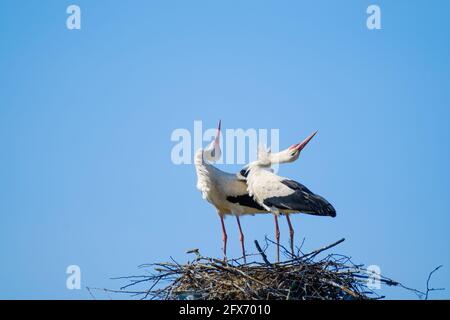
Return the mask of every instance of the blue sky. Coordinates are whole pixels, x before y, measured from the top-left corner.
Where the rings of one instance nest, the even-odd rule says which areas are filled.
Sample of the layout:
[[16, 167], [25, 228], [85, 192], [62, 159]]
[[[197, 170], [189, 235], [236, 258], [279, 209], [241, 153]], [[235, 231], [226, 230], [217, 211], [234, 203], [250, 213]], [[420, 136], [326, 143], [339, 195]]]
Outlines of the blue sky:
[[[220, 118], [225, 128], [279, 128], [281, 148], [289, 146], [319, 128], [319, 133], [296, 163], [281, 167], [280, 174], [296, 179], [327, 198], [336, 207], [338, 216], [334, 219], [302, 215], [293, 217], [298, 242], [304, 236], [306, 252], [344, 237], [346, 241], [333, 251], [350, 255], [355, 262], [379, 265], [383, 274], [422, 290], [428, 274], [436, 265], [445, 264], [432, 280], [435, 286], [450, 288], [449, 224], [450, 144], [450, 26], [448, 1], [162, 1], [0, 1], [0, 298], [65, 299], [91, 298], [86, 290], [66, 290], [66, 266], [75, 264], [81, 267], [82, 286], [117, 288], [122, 284], [108, 278], [139, 273], [138, 264], [167, 260], [170, 255], [182, 262], [189, 258], [185, 250], [198, 247], [204, 255], [221, 256], [220, 222], [212, 206], [200, 199], [193, 165], [173, 165], [170, 156], [174, 143], [169, 139], [175, 128], [193, 129], [194, 120], [202, 120], [205, 128], [214, 127]], [[242, 223], [250, 251], [254, 239], [263, 240], [265, 235], [273, 236], [273, 218], [269, 216], [243, 217]], [[366, 7], [374, 3], [381, 6], [382, 30], [371, 31], [366, 28]], [[82, 29], [69, 31], [65, 25], [69, 4], [80, 5]], [[227, 219], [230, 257], [238, 255], [240, 250], [235, 219]], [[392, 298], [416, 298], [406, 291], [383, 289]], [[282, 221], [282, 242], [287, 244], [287, 225]], [[237, 171], [238, 165], [219, 165], [223, 170]], [[449, 298], [448, 290], [431, 295], [436, 298]], [[98, 292], [97, 298], [109, 298]]]

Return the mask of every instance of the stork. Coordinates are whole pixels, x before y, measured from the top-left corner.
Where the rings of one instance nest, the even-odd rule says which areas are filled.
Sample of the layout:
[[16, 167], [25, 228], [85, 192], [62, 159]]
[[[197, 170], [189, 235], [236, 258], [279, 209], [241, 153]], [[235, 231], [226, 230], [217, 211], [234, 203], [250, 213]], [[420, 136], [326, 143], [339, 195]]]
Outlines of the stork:
[[268, 212], [254, 200], [248, 193], [245, 181], [239, 179], [236, 175], [222, 171], [212, 165], [212, 163], [218, 160], [221, 156], [220, 139], [221, 122], [219, 121], [216, 137], [212, 141], [207, 148], [198, 150], [195, 155], [195, 164], [197, 176], [197, 187], [202, 193], [203, 198], [209, 202], [215, 207], [220, 218], [223, 237], [223, 249], [224, 257], [226, 260], [227, 244], [227, 235], [224, 220], [224, 215], [235, 215], [240, 235], [241, 248], [245, 262], [246, 260], [245, 253], [244, 236], [240, 222], [240, 215]]
[[[313, 193], [306, 187], [300, 183], [285, 177], [279, 176], [267, 169], [274, 163], [282, 163], [289, 162], [290, 158], [285, 155], [273, 154], [269, 151], [260, 148], [257, 160], [248, 165], [245, 169], [246, 182], [248, 187], [247, 190], [257, 203], [266, 210], [274, 213], [275, 217], [277, 244], [277, 259], [279, 262], [279, 238], [278, 215], [283, 213], [286, 217], [289, 225], [290, 233], [290, 244], [292, 255], [294, 251], [293, 241], [294, 231], [290, 220], [289, 215], [293, 213], [304, 213], [314, 215], [335, 217], [336, 213], [335, 209], [327, 200], [320, 196]], [[314, 136], [318, 132], [316, 131], [299, 144], [291, 146], [289, 149], [298, 153], [297, 158], [302, 150]]]
[[[263, 149], [260, 147], [258, 154], [258, 159], [264, 158], [269, 161], [268, 166], [261, 167], [265, 170], [272, 172], [274, 171], [269, 167], [273, 164], [277, 164], [288, 163], [296, 161], [299, 157], [302, 150], [306, 145], [314, 136], [317, 132], [317, 131], [303, 142], [292, 145], [288, 148], [282, 151], [277, 153], [273, 153]], [[274, 214], [275, 228], [275, 236], [277, 243], [277, 260], [279, 261], [279, 249], [280, 234], [278, 220], [278, 214]], [[247, 181], [247, 177], [250, 170], [250, 164], [246, 165], [237, 175], [239, 180]], [[294, 230], [290, 219], [289, 214], [285, 214], [286, 218], [289, 228], [290, 232], [290, 237], [291, 251], [293, 254], [293, 244]]]
[[[237, 223], [239, 230], [242, 253], [245, 261], [245, 253], [244, 236], [240, 222], [240, 216], [245, 215], [253, 215], [259, 213], [269, 213], [266, 209], [255, 201], [249, 194], [247, 190], [247, 185], [244, 177], [238, 175], [225, 172], [211, 165], [220, 158], [221, 154], [220, 143], [220, 137], [221, 123], [219, 120], [216, 136], [208, 146], [207, 148], [198, 150], [195, 155], [195, 164], [197, 176], [197, 187], [202, 193], [203, 198], [215, 207], [220, 218], [223, 237], [223, 250], [224, 256], [226, 259], [227, 243], [227, 235], [224, 220], [225, 215], [232, 215], [236, 217]], [[299, 154], [288, 149], [281, 152], [271, 154], [273, 159], [283, 159], [283, 162], [291, 162], [296, 160]]]

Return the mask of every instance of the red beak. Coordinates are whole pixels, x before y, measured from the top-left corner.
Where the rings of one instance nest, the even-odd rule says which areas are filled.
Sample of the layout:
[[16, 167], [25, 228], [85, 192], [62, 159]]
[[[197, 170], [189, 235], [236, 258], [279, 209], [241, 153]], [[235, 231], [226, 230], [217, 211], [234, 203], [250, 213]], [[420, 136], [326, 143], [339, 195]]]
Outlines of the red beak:
[[300, 151], [308, 144], [317, 133], [318, 132], [317, 129], [314, 133], [309, 136], [304, 140], [300, 143], [296, 145], [291, 149], [294, 149]]
[[221, 121], [220, 119], [218, 125], [217, 129], [216, 138], [215, 137], [216, 143], [218, 143], [220, 142], [221, 124]]

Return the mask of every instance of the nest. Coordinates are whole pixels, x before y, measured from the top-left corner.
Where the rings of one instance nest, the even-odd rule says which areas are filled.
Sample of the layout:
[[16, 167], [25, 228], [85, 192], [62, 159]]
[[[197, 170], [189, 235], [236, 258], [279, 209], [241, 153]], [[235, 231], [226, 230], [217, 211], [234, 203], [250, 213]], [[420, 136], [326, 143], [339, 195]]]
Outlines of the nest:
[[[120, 290], [98, 289], [106, 292], [125, 293], [144, 299], [173, 300], [282, 300], [344, 300], [377, 299], [385, 298], [376, 293], [374, 283], [396, 286], [412, 291], [420, 297], [428, 296], [428, 292], [435, 289], [428, 289], [428, 281], [426, 293], [406, 287], [400, 283], [369, 270], [362, 265], [354, 264], [349, 257], [337, 254], [318, 255], [344, 241], [343, 239], [317, 250], [304, 254], [299, 249], [297, 254], [292, 254], [282, 246], [287, 260], [279, 263], [270, 262], [265, 253], [269, 243], [274, 243], [266, 238], [266, 248], [262, 250], [258, 242], [254, 242], [259, 253], [246, 256], [255, 260], [249, 263], [244, 263], [242, 258], [225, 261], [219, 259], [202, 256], [198, 249], [187, 251], [196, 255], [195, 259], [185, 264], [180, 264], [175, 261], [151, 264], [141, 266], [150, 272], [146, 275], [132, 276], [115, 278], [129, 281], [126, 285], [122, 286]], [[140, 285], [146, 285], [142, 290], [136, 289]]]
[[[159, 264], [155, 270], [164, 278], [170, 275], [176, 275], [171, 284], [161, 290], [157, 290], [153, 293], [155, 298], [162, 299], [251, 300], [311, 300], [315, 299], [326, 300], [361, 299], [380, 298], [376, 293], [367, 286], [369, 275], [365, 269], [352, 263], [348, 257], [334, 254], [330, 254], [316, 261], [314, 259], [318, 254], [344, 241], [343, 239], [327, 247], [302, 255], [293, 255], [284, 250], [290, 259], [286, 261], [272, 264], [256, 240], [255, 243], [263, 262], [240, 263], [242, 259], [226, 261], [202, 256], [197, 250], [190, 251], [196, 253], [197, 259], [183, 266], [176, 263], [167, 263]], [[384, 282], [392, 282], [385, 278]], [[397, 285], [395, 281], [390, 285]]]

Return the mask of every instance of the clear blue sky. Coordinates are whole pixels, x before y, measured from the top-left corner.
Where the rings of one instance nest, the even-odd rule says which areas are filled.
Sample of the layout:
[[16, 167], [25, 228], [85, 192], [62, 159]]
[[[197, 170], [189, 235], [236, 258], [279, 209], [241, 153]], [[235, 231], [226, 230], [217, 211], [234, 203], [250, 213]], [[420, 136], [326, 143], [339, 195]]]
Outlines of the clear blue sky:
[[[206, 255], [221, 256], [220, 222], [215, 212], [195, 188], [196, 179], [193, 165], [172, 165], [170, 133], [178, 127], [192, 130], [194, 120], [202, 120], [205, 127], [213, 127], [220, 118], [225, 128], [280, 128], [280, 147], [286, 147], [319, 128], [319, 133], [297, 163], [282, 167], [280, 173], [298, 180], [325, 197], [338, 209], [336, 219], [299, 215], [293, 218], [298, 240], [306, 236], [306, 252], [344, 237], [348, 239], [334, 251], [352, 256], [355, 262], [380, 265], [383, 274], [423, 290], [428, 272], [441, 263], [445, 266], [433, 279], [433, 285], [450, 288], [450, 207], [449, 202], [450, 164], [450, 5], [448, 1], [30, 1], [1, 0], [0, 9], [0, 298], [91, 298], [86, 290], [66, 290], [66, 267], [74, 263], [82, 268], [82, 286], [118, 288], [120, 284], [108, 278], [139, 273], [138, 264], [167, 260], [170, 254], [182, 262], [189, 258], [184, 250], [197, 247]], [[253, 240], [273, 235], [273, 220], [271, 216], [243, 217], [242, 222], [251, 251]], [[366, 6], [376, 2], [382, 9], [382, 30], [372, 32], [366, 28]], [[66, 6], [75, 3], [82, 8], [82, 30], [66, 30]], [[240, 249], [234, 219], [227, 219], [230, 256], [236, 256]], [[416, 298], [403, 290], [382, 290], [393, 298]], [[435, 293], [432, 298], [450, 298], [449, 290]], [[282, 242], [287, 243], [287, 225], [282, 220]], [[222, 170], [234, 171], [239, 166], [221, 165]]]

